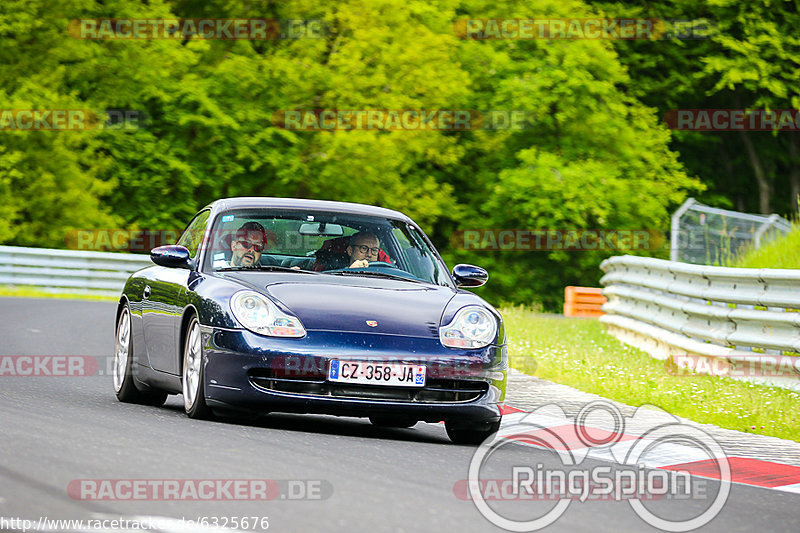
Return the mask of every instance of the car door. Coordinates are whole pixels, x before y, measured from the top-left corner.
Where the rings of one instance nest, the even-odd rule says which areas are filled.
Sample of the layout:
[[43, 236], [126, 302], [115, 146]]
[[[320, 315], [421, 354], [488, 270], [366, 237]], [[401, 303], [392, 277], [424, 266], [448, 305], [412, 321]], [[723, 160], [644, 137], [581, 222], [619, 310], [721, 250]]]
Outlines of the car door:
[[[188, 281], [191, 271], [187, 268], [177, 268], [157, 267], [153, 272], [144, 289], [143, 300], [143, 325], [150, 364], [153, 369], [175, 375], [179, 374], [179, 360], [182, 349], [178, 344], [180, 339], [179, 328], [184, 309]], [[211, 210], [205, 210], [198, 213], [183, 233], [177, 243], [189, 249], [192, 259], [196, 259], [206, 228]]]

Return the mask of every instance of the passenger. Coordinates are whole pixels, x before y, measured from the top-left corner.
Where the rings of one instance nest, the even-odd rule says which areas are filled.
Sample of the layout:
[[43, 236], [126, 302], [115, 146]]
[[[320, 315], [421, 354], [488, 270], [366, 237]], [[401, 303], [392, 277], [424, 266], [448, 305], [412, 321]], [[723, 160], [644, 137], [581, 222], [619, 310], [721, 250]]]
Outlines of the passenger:
[[339, 237], [326, 241], [316, 253], [316, 259], [310, 270], [317, 271], [333, 270], [345, 268], [359, 268], [368, 267], [370, 261], [380, 261], [391, 265], [391, 259], [380, 247], [380, 241], [374, 233], [368, 232], [360, 232], [348, 237]]
[[350, 243], [347, 248], [347, 253], [349, 257], [349, 266], [346, 268], [364, 268], [368, 267], [370, 262], [379, 261], [380, 244], [379, 240], [375, 234], [370, 232], [360, 232], [350, 236]]

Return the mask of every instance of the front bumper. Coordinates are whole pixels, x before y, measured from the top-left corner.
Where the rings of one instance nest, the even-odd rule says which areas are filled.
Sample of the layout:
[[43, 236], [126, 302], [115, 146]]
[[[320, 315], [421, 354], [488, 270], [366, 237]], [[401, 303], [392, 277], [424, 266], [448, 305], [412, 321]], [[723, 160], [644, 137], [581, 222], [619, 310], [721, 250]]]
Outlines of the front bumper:
[[[506, 345], [490, 346], [481, 350], [455, 350], [443, 347], [437, 339], [380, 334], [310, 331], [303, 339], [287, 339], [264, 337], [245, 330], [203, 328], [205, 363], [205, 395], [207, 403], [213, 408], [263, 413], [270, 412], [314, 413], [364, 417], [378, 415], [406, 416], [429, 422], [447, 421], [487, 423], [499, 420], [505, 393], [508, 362]], [[426, 365], [426, 386], [419, 388], [334, 383], [326, 380], [328, 365], [332, 359], [358, 361], [412, 363]]]

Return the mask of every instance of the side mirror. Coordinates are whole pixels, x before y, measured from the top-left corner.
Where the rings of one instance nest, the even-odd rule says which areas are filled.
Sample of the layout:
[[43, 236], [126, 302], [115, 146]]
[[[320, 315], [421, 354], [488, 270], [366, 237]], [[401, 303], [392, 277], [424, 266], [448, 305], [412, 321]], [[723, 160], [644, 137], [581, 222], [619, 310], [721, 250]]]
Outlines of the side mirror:
[[484, 285], [488, 280], [488, 272], [482, 268], [476, 266], [465, 264], [457, 264], [453, 270], [453, 277], [455, 280], [458, 287], [478, 287]]
[[151, 250], [150, 255], [151, 260], [156, 264], [160, 266], [172, 268], [190, 268], [190, 252], [186, 247], [179, 245], [165, 245]]

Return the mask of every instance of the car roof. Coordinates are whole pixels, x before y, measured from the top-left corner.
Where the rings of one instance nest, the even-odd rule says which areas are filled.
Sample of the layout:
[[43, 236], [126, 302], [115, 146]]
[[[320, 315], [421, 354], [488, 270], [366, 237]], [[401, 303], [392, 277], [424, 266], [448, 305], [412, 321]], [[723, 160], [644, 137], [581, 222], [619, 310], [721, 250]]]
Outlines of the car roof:
[[329, 211], [345, 213], [377, 216], [412, 221], [405, 215], [397, 211], [381, 207], [355, 203], [321, 200], [272, 197], [237, 197], [218, 199], [206, 207], [219, 211], [237, 208], [271, 208], [302, 209], [320, 211]]

